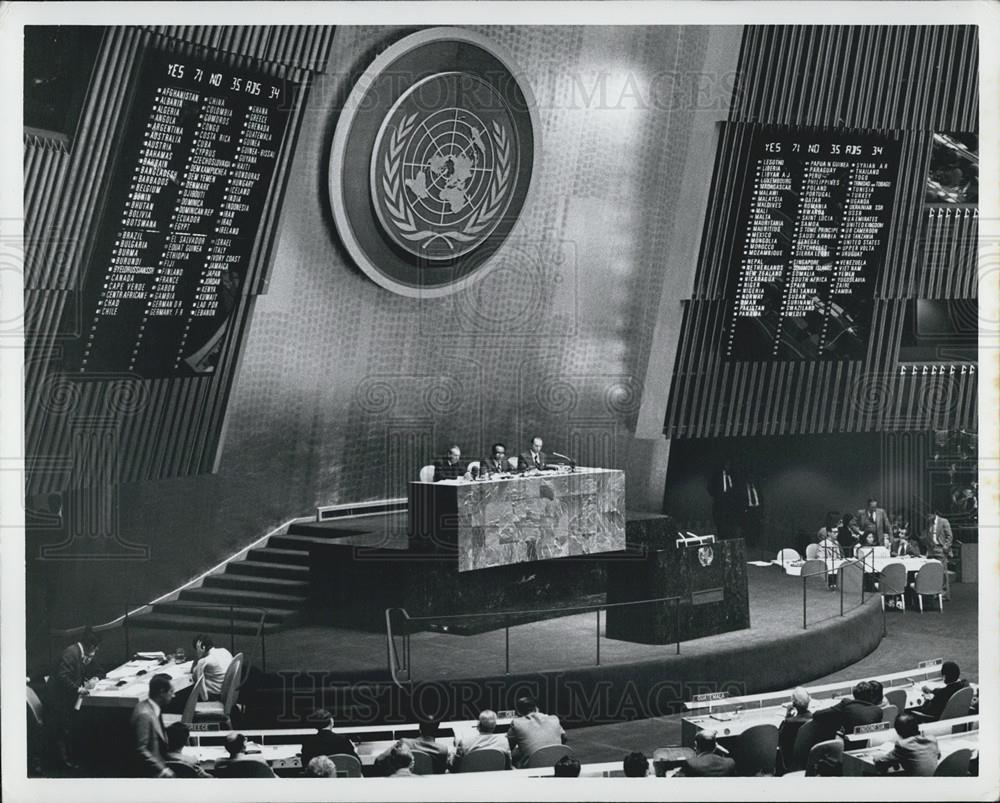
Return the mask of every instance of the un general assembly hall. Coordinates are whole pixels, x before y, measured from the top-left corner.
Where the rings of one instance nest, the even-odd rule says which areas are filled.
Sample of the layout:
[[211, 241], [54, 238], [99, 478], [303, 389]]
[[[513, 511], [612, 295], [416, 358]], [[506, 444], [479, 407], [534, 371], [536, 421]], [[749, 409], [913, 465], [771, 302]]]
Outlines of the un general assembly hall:
[[827, 22], [640, 19], [462, 22], [371, 13], [371, 24], [274, 20], [226, 11], [226, 25], [25, 17], [15, 2], [6, 36], [22, 116], [9, 195], [23, 215], [0, 246], [23, 279], [23, 398], [8, 397], [23, 455], [14, 504], [16, 606], [5, 611], [5, 662], [24, 659], [25, 709], [5, 673], [5, 776], [19, 775], [25, 800], [71, 789], [112, 799], [700, 799], [993, 798], [999, 788], [988, 741], [995, 738], [996, 545], [987, 520], [997, 486], [979, 486], [997, 408], [983, 403], [991, 320], [979, 299], [990, 273], [984, 206], [996, 190], [996, 140], [979, 134], [997, 104], [985, 50], [996, 30], [963, 13]]

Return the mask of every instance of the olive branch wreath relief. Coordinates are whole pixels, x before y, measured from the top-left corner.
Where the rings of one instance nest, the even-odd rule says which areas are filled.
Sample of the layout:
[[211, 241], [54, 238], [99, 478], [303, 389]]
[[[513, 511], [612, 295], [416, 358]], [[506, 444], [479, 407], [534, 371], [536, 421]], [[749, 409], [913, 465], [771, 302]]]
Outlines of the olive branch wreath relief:
[[511, 162], [511, 144], [506, 130], [497, 121], [491, 121], [496, 149], [496, 160], [491, 185], [484, 201], [461, 229], [441, 232], [425, 229], [419, 229], [404, 196], [405, 189], [401, 173], [404, 149], [410, 134], [417, 124], [415, 112], [401, 122], [392, 134], [383, 163], [382, 187], [384, 192], [384, 204], [392, 223], [404, 239], [423, 243], [421, 247], [425, 248], [437, 238], [443, 239], [453, 248], [452, 240], [463, 242], [471, 242], [488, 227], [503, 208], [506, 200], [506, 191], [512, 177]]

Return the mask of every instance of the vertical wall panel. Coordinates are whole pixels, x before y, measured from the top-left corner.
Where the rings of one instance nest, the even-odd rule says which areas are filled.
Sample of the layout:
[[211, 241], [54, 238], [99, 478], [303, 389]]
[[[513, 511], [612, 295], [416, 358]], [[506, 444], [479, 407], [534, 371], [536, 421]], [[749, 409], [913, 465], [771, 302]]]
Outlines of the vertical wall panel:
[[[685, 307], [680, 350], [673, 378], [664, 432], [671, 437], [705, 437], [753, 433], [792, 434], [972, 426], [975, 421], [976, 373], [949, 374], [947, 388], [939, 388], [941, 376], [903, 376], [895, 360], [903, 324], [903, 298], [976, 298], [976, 210], [939, 211], [924, 204], [924, 186], [935, 132], [977, 132], [978, 123], [978, 32], [973, 26], [751, 26], [745, 29], [729, 122], [721, 134], [692, 300]], [[726, 302], [723, 295], [736, 235], [733, 198], [739, 195], [747, 166], [740, 153], [754, 123], [895, 131], [902, 141], [900, 167], [884, 265], [874, 293], [876, 308], [865, 359], [833, 365], [804, 362], [734, 363], [721, 359]]]

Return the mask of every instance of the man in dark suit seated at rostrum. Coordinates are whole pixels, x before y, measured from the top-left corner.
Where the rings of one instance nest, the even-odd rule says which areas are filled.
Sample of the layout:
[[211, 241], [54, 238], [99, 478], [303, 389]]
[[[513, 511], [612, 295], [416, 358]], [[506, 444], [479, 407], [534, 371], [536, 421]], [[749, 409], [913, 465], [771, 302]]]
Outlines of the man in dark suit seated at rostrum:
[[353, 742], [348, 738], [333, 731], [334, 723], [333, 715], [327, 710], [319, 709], [310, 716], [309, 720], [317, 729], [317, 733], [306, 737], [303, 741], [301, 751], [301, 763], [303, 767], [307, 767], [311, 759], [319, 755], [328, 756], [338, 754], [345, 754], [357, 758], [356, 750]]
[[969, 685], [968, 681], [960, 677], [960, 669], [956, 662], [947, 661], [942, 664], [941, 674], [944, 685], [934, 688], [926, 685], [922, 687], [922, 691], [925, 696], [925, 700], [922, 705], [914, 709], [911, 713], [915, 714], [920, 721], [931, 721], [939, 719], [948, 701], [954, 693]]
[[825, 739], [833, 738], [838, 732], [851, 734], [857, 726], [882, 722], [883, 710], [874, 700], [874, 689], [869, 681], [860, 681], [852, 691], [852, 698], [843, 698], [834, 705], [813, 713], [813, 719]]
[[461, 449], [456, 445], [452, 445], [449, 449], [446, 457], [435, 462], [434, 483], [443, 480], [464, 478], [468, 470], [467, 463], [461, 459]]
[[486, 475], [511, 472], [504, 443], [497, 443], [493, 444], [490, 455], [480, 461], [480, 475]]
[[696, 755], [686, 760], [679, 773], [682, 777], [723, 777], [734, 776], [736, 772], [735, 760], [717, 751], [716, 732], [711, 730], [701, 730], [694, 737], [694, 748]]
[[546, 465], [548, 457], [542, 450], [543, 442], [542, 438], [536, 436], [532, 439], [530, 449], [518, 456], [518, 467], [520, 471], [541, 470]]

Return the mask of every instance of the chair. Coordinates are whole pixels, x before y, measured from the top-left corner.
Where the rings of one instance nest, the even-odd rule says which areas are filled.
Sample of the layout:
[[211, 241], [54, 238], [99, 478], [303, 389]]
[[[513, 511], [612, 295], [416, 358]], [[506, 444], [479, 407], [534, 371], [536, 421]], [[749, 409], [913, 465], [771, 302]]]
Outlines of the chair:
[[[905, 565], [901, 563], [890, 563], [883, 568], [879, 575], [879, 587], [882, 609], [885, 610], [885, 596], [898, 597], [903, 597], [906, 589], [907, 574]], [[900, 610], [905, 611], [905, 599], [901, 599]]]
[[271, 768], [265, 762], [251, 759], [242, 759], [234, 762], [228, 762], [216, 767], [213, 773], [216, 777], [223, 778], [273, 778], [277, 777]]
[[919, 609], [923, 613], [923, 596], [937, 596], [940, 610], [943, 614], [944, 572], [944, 567], [940, 562], [934, 561], [925, 564], [917, 571], [915, 579], [911, 585], [917, 597]]
[[873, 546], [856, 546], [854, 552], [854, 558], [865, 563], [866, 568], [871, 565], [873, 560], [875, 547]]
[[778, 551], [775, 562], [783, 566], [788, 563], [789, 563], [801, 560], [801, 557], [795, 549], [785, 548]]
[[463, 755], [458, 763], [456, 771], [464, 773], [469, 772], [482, 772], [503, 770], [507, 769], [507, 756], [503, 751], [492, 749], [482, 749]]
[[518, 471], [518, 457], [514, 456], [508, 458], [508, 465], [512, 471]]
[[819, 559], [820, 555], [820, 547], [818, 543], [811, 543], [806, 546], [805, 553], [805, 560]]
[[235, 703], [239, 688], [243, 658], [243, 653], [237, 653], [228, 667], [223, 680], [219, 701], [195, 701], [194, 721], [202, 720], [222, 722], [231, 727], [231, 711]]
[[411, 752], [414, 760], [412, 768], [412, 772], [417, 775], [433, 775], [433, 763], [431, 757], [426, 753], [415, 750]]
[[889, 704], [882, 707], [883, 714], [882, 717], [882, 722], [894, 723], [899, 713], [899, 707], [893, 704]]
[[811, 559], [805, 561], [801, 567], [801, 577], [813, 577], [826, 576], [828, 572], [827, 562], [821, 559]]
[[435, 468], [434, 465], [424, 465], [419, 472], [419, 481], [427, 483], [434, 481]]
[[752, 777], [762, 772], [771, 775], [775, 774], [778, 740], [778, 728], [770, 724], [762, 724], [748, 728], [739, 736], [734, 753], [738, 776]]
[[966, 748], [962, 748], [954, 751], [942, 759], [938, 764], [933, 776], [937, 777], [964, 777], [969, 775], [970, 763], [972, 754], [970, 749]]
[[203, 675], [198, 680], [191, 692], [185, 704], [183, 711], [180, 715], [167, 713], [161, 715], [164, 725], [168, 727], [173, 724], [180, 722], [190, 726], [195, 720], [195, 715], [197, 703], [203, 701], [206, 695], [205, 688], [205, 680]]
[[802, 771], [806, 768], [810, 751], [814, 745], [822, 741], [822, 734], [815, 722], [811, 720], [801, 726], [796, 737], [790, 759], [790, 763], [786, 763], [786, 768], [790, 771]]
[[[907, 694], [905, 689], [894, 689], [884, 693], [884, 697], [887, 702], [897, 708], [897, 711], [902, 711], [906, 709]], [[883, 715], [883, 721], [887, 721], [886, 717]]]
[[968, 716], [974, 694], [973, 687], [965, 687], [953, 693], [946, 703], [939, 718], [939, 721], [960, 717]]
[[573, 754], [573, 750], [569, 746], [561, 744], [554, 744], [540, 747], [529, 756], [524, 768], [553, 768], [558, 761], [564, 757]]
[[352, 754], [333, 754], [329, 756], [330, 759], [336, 767], [337, 777], [343, 777], [358, 778], [362, 777], [362, 766], [360, 760]]
[[175, 777], [180, 778], [195, 778], [202, 777], [193, 766], [182, 761], [166, 761], [165, 765], [173, 772]]
[[878, 559], [885, 559], [891, 557], [891, 554], [889, 548], [884, 546], [876, 546], [872, 548], [872, 554], [873, 558]]
[[827, 776], [839, 776], [843, 774], [843, 762], [844, 744], [840, 738], [818, 742], [810, 749], [806, 764], [805, 777]]

